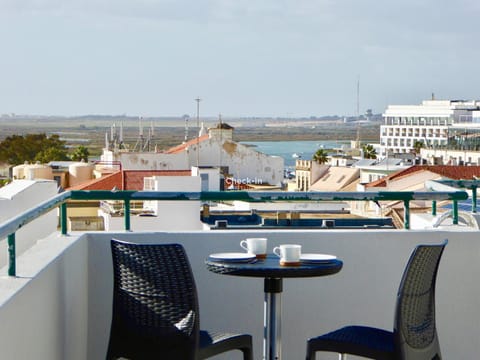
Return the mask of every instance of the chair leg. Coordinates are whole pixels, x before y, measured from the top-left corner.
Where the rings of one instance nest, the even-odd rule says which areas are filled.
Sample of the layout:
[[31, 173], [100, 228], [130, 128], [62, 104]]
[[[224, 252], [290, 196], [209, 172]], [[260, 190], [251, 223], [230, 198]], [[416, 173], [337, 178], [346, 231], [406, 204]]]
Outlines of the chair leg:
[[310, 342], [307, 342], [306, 359], [307, 360], [315, 360], [315, 352], [311, 349]]
[[246, 360], [253, 360], [253, 352], [252, 348], [246, 347], [244, 348], [241, 349], [241, 350], [243, 353], [243, 359]]

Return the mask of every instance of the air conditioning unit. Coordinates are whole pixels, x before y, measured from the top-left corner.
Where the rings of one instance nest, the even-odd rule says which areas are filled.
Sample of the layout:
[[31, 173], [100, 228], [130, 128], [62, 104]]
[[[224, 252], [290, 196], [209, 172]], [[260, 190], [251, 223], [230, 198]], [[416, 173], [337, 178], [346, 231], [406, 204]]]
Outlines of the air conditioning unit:
[[215, 228], [227, 228], [228, 224], [228, 221], [226, 220], [216, 220], [215, 223]]
[[334, 228], [335, 226], [335, 220], [322, 220], [322, 224], [321, 227], [324, 228]]

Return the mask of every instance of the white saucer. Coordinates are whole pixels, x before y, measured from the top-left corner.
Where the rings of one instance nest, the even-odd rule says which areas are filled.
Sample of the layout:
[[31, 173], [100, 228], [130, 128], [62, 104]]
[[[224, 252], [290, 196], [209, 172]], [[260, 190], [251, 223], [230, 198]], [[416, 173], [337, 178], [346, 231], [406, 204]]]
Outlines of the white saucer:
[[230, 252], [228, 253], [221, 253], [211, 254], [209, 255], [209, 259], [214, 261], [233, 262], [247, 262], [252, 260], [256, 258], [255, 254], [246, 253], [242, 253]]
[[310, 254], [306, 253], [308, 254], [301, 254], [300, 260], [305, 263], [313, 263], [330, 262], [337, 259], [337, 257], [333, 255], [325, 254], [313, 254], [315, 253]]

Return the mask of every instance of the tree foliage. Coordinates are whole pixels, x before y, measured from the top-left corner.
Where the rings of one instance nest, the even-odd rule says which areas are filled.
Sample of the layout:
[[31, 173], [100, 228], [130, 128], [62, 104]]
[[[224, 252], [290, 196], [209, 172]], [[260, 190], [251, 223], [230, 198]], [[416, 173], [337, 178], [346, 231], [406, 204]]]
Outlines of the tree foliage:
[[45, 133], [40, 134], [14, 135], [7, 137], [4, 141], [0, 142], [0, 161], [12, 165], [16, 165], [21, 164], [27, 161], [29, 162], [38, 161], [45, 163], [52, 161], [70, 160], [67, 154], [67, 149], [64, 141], [60, 140], [59, 136], [54, 134], [47, 137]]
[[376, 151], [373, 146], [374, 145], [368, 144], [366, 144], [362, 146], [363, 156], [363, 158], [368, 159], [376, 159], [377, 157]]
[[82, 145], [81, 144], [78, 148], [77, 147], [73, 153], [72, 152], [71, 159], [74, 161], [83, 161], [87, 162], [90, 154], [88, 148]]
[[8, 184], [13, 180], [10, 179], [0, 179], [0, 188]]
[[328, 160], [327, 155], [328, 157], [328, 153], [323, 149], [318, 149], [314, 154], [312, 158], [312, 160], [318, 163], [319, 164], [325, 164]]

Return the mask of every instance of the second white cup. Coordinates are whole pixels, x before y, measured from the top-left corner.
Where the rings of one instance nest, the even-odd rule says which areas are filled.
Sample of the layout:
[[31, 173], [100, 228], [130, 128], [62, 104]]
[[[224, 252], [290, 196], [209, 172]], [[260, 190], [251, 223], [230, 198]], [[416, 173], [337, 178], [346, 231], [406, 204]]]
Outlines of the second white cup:
[[267, 238], [248, 238], [240, 242], [240, 246], [248, 252], [256, 255], [257, 258], [265, 258], [267, 254]]
[[283, 244], [273, 249], [273, 253], [279, 257], [281, 265], [295, 265], [300, 263], [301, 249], [301, 245], [293, 244]]

